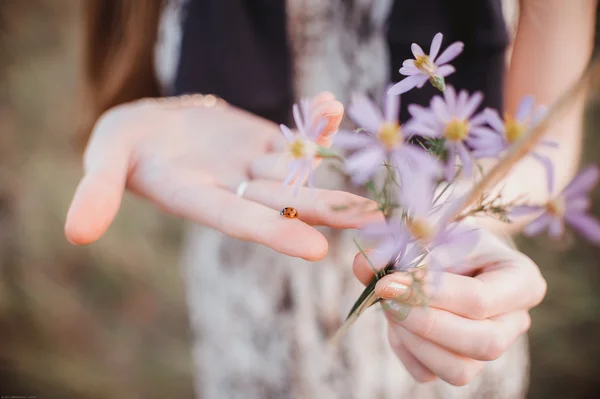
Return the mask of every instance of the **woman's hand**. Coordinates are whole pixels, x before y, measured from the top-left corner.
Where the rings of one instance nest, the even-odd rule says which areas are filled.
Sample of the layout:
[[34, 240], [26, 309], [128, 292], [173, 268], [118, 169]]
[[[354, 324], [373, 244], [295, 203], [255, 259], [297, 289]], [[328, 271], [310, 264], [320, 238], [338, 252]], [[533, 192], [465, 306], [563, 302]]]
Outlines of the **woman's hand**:
[[[281, 189], [281, 180], [271, 180], [270, 175], [279, 176], [285, 173], [285, 163], [274, 163], [277, 158], [269, 153], [284, 142], [278, 126], [266, 120], [230, 106], [223, 109], [196, 107], [174, 108], [159, 102], [138, 102], [120, 106], [106, 113], [96, 125], [84, 157], [85, 174], [78, 187], [68, 213], [65, 229], [66, 237], [76, 245], [94, 242], [106, 231], [118, 211], [126, 187], [172, 214], [206, 225], [234, 237], [263, 244], [285, 254], [312, 260], [323, 258], [327, 251], [327, 242], [324, 236], [309, 225], [326, 225], [338, 228], [354, 228], [360, 220], [348, 216], [346, 212], [330, 212], [330, 206], [337, 203], [356, 200], [356, 196], [334, 191], [304, 189], [293, 199], [290, 190]], [[328, 122], [320, 142], [326, 144], [337, 129], [343, 115], [343, 106], [329, 93], [322, 93], [313, 100], [313, 117], [326, 117]], [[286, 206], [295, 206], [299, 211], [301, 220], [283, 220], [278, 211]], [[236, 195], [236, 188], [246, 179], [251, 179], [243, 198]], [[257, 175], [253, 177], [252, 169], [257, 169]]]
[[[438, 286], [430, 291], [428, 307], [410, 306], [401, 302], [411, 302], [412, 293], [408, 287], [413, 279], [406, 273], [395, 273], [384, 277], [378, 282], [375, 290], [378, 296], [386, 300], [382, 302], [389, 324], [388, 337], [393, 350], [414, 378], [421, 383], [440, 378], [454, 385], [466, 385], [481, 371], [486, 361], [494, 360], [502, 355], [520, 335], [527, 331], [530, 325], [528, 310], [540, 303], [545, 294], [546, 284], [538, 268], [528, 257], [509, 247], [492, 234], [484, 231], [481, 242], [465, 264], [459, 265], [461, 274], [443, 272]], [[354, 272], [358, 279], [366, 285], [372, 277], [374, 272], [360, 253], [355, 257]]]

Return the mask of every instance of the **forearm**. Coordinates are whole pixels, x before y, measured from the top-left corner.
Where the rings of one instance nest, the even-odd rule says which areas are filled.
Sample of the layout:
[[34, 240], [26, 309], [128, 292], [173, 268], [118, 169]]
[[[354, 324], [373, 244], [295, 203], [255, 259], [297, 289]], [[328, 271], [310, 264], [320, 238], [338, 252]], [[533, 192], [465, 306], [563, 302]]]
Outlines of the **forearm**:
[[[574, 83], [583, 72], [591, 57], [593, 46], [597, 0], [581, 0], [569, 2], [565, 0], [521, 0], [518, 28], [506, 79], [505, 96], [505, 110], [510, 114], [514, 113], [523, 95], [533, 95], [537, 105], [551, 105]], [[559, 147], [539, 151], [549, 157], [555, 166], [555, 193], [566, 185], [578, 167], [581, 147], [583, 113], [585, 101], [583, 92], [554, 122], [546, 137], [559, 143]], [[541, 202], [547, 199], [546, 177], [545, 172], [538, 161], [529, 157], [516, 166], [512, 172], [498, 187], [505, 201], [509, 201], [525, 194], [530, 202]], [[489, 221], [490, 227], [501, 232], [514, 232], [521, 228], [524, 221], [508, 225]]]

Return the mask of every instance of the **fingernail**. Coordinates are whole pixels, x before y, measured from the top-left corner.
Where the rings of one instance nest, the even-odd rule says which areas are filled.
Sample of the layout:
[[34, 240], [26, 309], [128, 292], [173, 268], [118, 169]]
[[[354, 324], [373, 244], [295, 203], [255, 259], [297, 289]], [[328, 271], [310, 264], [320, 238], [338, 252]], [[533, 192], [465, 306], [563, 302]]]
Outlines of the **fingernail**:
[[412, 307], [412, 306], [398, 300], [386, 300], [382, 302], [382, 306], [384, 310], [389, 314], [392, 319], [398, 322], [404, 321], [408, 316]]
[[379, 296], [386, 299], [407, 299], [411, 294], [411, 288], [403, 284], [396, 282], [391, 282], [379, 291]]

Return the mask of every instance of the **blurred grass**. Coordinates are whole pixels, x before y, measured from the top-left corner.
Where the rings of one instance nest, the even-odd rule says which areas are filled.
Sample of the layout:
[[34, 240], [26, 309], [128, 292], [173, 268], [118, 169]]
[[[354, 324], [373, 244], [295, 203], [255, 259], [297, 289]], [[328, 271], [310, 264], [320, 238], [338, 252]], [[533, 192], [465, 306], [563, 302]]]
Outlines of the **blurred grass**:
[[[91, 246], [75, 248], [65, 241], [62, 231], [65, 213], [81, 172], [80, 159], [71, 144], [79, 119], [78, 101], [80, 26], [80, 0], [3, 0], [0, 7], [0, 394], [36, 395], [45, 398], [123, 398], [192, 397], [190, 340], [183, 287], [177, 265], [182, 223], [161, 214], [139, 199], [128, 197], [114, 225], [99, 242]], [[532, 240], [519, 239], [520, 247], [540, 265], [548, 282], [548, 296], [532, 313], [531, 345], [532, 361], [530, 398], [600, 398], [600, 291], [600, 250], [573, 238], [559, 245], [543, 238]], [[585, 161], [599, 162], [600, 104], [592, 103], [588, 111]], [[594, 213], [600, 216], [600, 192], [595, 193]]]

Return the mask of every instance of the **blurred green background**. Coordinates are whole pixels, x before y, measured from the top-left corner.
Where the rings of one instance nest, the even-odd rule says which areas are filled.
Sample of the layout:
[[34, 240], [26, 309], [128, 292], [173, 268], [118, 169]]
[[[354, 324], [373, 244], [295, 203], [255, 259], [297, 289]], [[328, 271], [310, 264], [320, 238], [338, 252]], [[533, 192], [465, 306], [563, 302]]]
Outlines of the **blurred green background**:
[[[80, 158], [72, 143], [81, 115], [78, 107], [82, 0], [0, 0], [0, 395], [36, 395], [40, 398], [192, 398], [190, 341], [184, 293], [178, 267], [178, 255], [183, 223], [160, 213], [139, 199], [128, 197], [113, 227], [96, 245], [75, 248], [66, 242], [62, 232], [64, 216], [81, 172]], [[558, 245], [545, 239], [519, 240], [520, 247], [540, 265], [549, 285], [546, 300], [532, 312], [533, 323], [530, 334], [532, 363], [530, 398], [600, 398], [600, 250], [572, 237]], [[600, 162], [600, 103], [590, 101], [587, 114], [586, 152], [584, 162]], [[600, 190], [596, 190], [594, 212], [600, 216]]]

